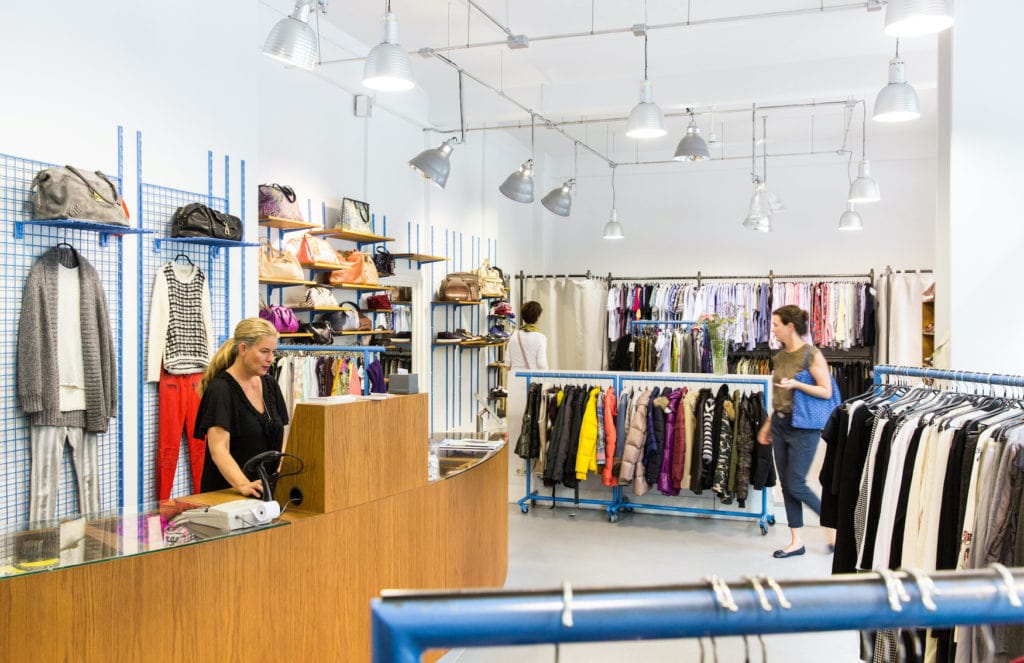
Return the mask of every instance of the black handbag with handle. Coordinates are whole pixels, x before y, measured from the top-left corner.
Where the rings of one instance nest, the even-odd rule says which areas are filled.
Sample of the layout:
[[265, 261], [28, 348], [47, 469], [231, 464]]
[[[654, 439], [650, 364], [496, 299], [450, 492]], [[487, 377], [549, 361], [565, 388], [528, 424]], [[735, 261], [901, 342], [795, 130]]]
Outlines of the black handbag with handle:
[[395, 259], [393, 255], [388, 251], [386, 247], [378, 247], [372, 257], [379, 276], [392, 276], [394, 273]]
[[332, 345], [334, 341], [334, 332], [329, 321], [321, 320], [308, 323], [304, 323], [299, 326], [299, 332], [312, 334], [312, 337], [309, 342], [314, 345]]
[[214, 210], [207, 206], [199, 203], [191, 203], [177, 209], [173, 215], [171, 237], [206, 237], [224, 240], [241, 241], [243, 237], [243, 225], [241, 219], [235, 216]]

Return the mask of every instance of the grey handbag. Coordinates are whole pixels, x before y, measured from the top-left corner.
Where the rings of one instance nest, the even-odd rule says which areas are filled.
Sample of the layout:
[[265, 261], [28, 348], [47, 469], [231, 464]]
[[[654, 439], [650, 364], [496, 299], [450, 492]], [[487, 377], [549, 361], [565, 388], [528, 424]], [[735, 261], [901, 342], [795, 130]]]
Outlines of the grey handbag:
[[122, 199], [113, 183], [100, 171], [84, 172], [70, 165], [42, 170], [36, 174], [31, 186], [35, 191], [32, 196], [35, 219], [51, 219], [66, 218], [87, 220], [122, 226], [129, 226], [128, 216]]
[[348, 231], [369, 234], [373, 234], [373, 226], [368, 204], [365, 202], [344, 198], [342, 204], [337, 227]]

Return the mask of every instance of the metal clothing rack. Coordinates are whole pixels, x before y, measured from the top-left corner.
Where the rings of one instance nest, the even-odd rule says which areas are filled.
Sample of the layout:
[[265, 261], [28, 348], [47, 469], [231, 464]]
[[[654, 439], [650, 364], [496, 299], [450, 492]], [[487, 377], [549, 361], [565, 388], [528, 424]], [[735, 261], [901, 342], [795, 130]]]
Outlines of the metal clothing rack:
[[[621, 393], [628, 383], [648, 383], [663, 384], [667, 383], [696, 384], [752, 385], [761, 387], [765, 410], [768, 411], [772, 376], [686, 374], [649, 372], [645, 373], [621, 372], [517, 371], [515, 376], [526, 378], [526, 387], [528, 391], [534, 379], [579, 380], [591, 382], [599, 381], [610, 382], [616, 394]], [[577, 500], [581, 504], [590, 504], [606, 507], [609, 522], [617, 522], [622, 512], [631, 512], [637, 509], [665, 512], [744, 519], [757, 519], [762, 534], [767, 534], [767, 526], [775, 523], [774, 515], [768, 512], [768, 489], [761, 490], [761, 509], [757, 514], [742, 511], [728, 512], [713, 509], [655, 504], [633, 501], [626, 497], [621, 487], [613, 487], [611, 500]], [[532, 474], [529, 459], [526, 463], [526, 495], [517, 502], [523, 513], [527, 513], [530, 505], [538, 502], [578, 502], [572, 498], [539, 495], [532, 490]]]
[[[305, 352], [315, 354], [345, 354], [362, 356], [364, 367], [368, 366], [376, 358], [371, 355], [382, 353], [387, 349], [382, 346], [361, 346], [355, 347], [316, 345], [278, 345], [277, 352]], [[361, 384], [363, 395], [368, 395], [370, 387], [369, 380], [365, 379]]]
[[873, 380], [876, 385], [883, 383], [883, 376], [889, 375], [897, 377], [920, 378], [940, 380], [955, 382], [1002, 386], [1024, 387], [1024, 376], [1016, 375], [950, 370], [923, 368], [910, 366], [881, 364], [874, 367], [873, 372]]
[[371, 602], [373, 663], [413, 663], [427, 649], [732, 636], [759, 634], [965, 626], [1024, 623], [1024, 610], [1019, 593], [1024, 577], [1024, 569], [993, 564], [990, 568], [963, 572], [887, 571], [834, 576], [826, 579], [779, 581], [763, 575], [729, 583], [717, 576], [708, 577], [705, 583], [679, 586], [608, 589], [575, 589], [566, 581], [559, 590], [456, 592], [387, 592]]
[[676, 320], [631, 320], [630, 323], [631, 329], [631, 333], [635, 334], [637, 327], [660, 326], [680, 326], [691, 327], [697, 325], [698, 323], [694, 321]]

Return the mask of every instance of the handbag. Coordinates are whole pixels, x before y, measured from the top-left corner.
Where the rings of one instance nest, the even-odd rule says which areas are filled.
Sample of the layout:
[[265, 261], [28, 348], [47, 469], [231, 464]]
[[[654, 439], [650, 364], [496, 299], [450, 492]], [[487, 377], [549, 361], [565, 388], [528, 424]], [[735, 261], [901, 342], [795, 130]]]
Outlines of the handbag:
[[40, 170], [31, 182], [33, 209], [33, 219], [51, 219], [62, 218], [81, 219], [122, 226], [129, 226], [127, 207], [112, 181], [99, 171], [83, 172], [71, 165]]
[[171, 237], [207, 237], [217, 239], [235, 241], [241, 241], [243, 237], [243, 225], [240, 218], [223, 212], [218, 211], [199, 203], [192, 203], [177, 208], [172, 217]]
[[366, 302], [368, 310], [383, 311], [392, 310], [392, 306], [390, 296], [387, 294], [380, 294], [376, 295], [369, 295]]
[[456, 272], [446, 275], [442, 280], [438, 289], [438, 300], [443, 301], [475, 301], [480, 299], [480, 291], [477, 274], [470, 272]]
[[484, 259], [482, 265], [477, 271], [480, 293], [480, 297], [505, 297], [503, 272], [498, 268], [491, 267], [488, 259]]
[[[812, 396], [794, 388], [793, 395], [793, 408], [791, 422], [792, 428], [820, 430], [824, 428], [833, 410], [841, 404], [841, 398], [837, 384], [834, 377], [830, 375], [832, 390], [830, 398], [826, 399]], [[814, 378], [809, 370], [809, 359], [810, 347], [805, 354], [804, 368], [793, 379], [804, 384], [812, 385], [816, 384]]]
[[373, 255], [373, 262], [377, 271], [380, 276], [390, 276], [394, 275], [395, 257], [384, 247], [378, 247]]
[[374, 261], [374, 257], [366, 253], [362, 253], [363, 271], [363, 283], [369, 285], [379, 285], [379, 274]]
[[331, 288], [323, 286], [313, 286], [307, 288], [304, 301], [300, 305], [305, 308], [336, 307], [339, 305], [335, 297]]
[[333, 330], [337, 333], [347, 331], [357, 331], [359, 328], [359, 315], [358, 311], [350, 308], [344, 308], [341, 310], [323, 314], [317, 319], [329, 323]]
[[296, 255], [299, 262], [304, 265], [315, 264], [326, 264], [331, 265], [338, 264], [338, 257], [337, 253], [326, 240], [316, 237], [308, 235], [303, 236], [297, 250]]
[[326, 278], [326, 282], [332, 285], [353, 284], [361, 284], [365, 283], [363, 254], [357, 250], [345, 252], [337, 252], [333, 262], [346, 266], [341, 269], [334, 270], [328, 273]]
[[311, 343], [315, 345], [329, 345], [333, 344], [334, 338], [334, 333], [330, 324], [325, 321], [316, 321], [308, 323], [302, 323], [299, 327], [299, 331], [305, 333], [312, 333]]
[[364, 202], [346, 198], [343, 198], [337, 227], [348, 231], [366, 234], [373, 234], [373, 226], [368, 204]]
[[259, 317], [270, 322], [279, 333], [292, 333], [298, 331], [300, 324], [292, 309], [282, 306], [274, 306], [262, 307], [259, 313]]
[[262, 184], [258, 186], [259, 204], [259, 218], [263, 219], [271, 217], [299, 221], [304, 221], [301, 209], [297, 201], [297, 197], [291, 187], [277, 184]]
[[303, 280], [304, 274], [297, 258], [293, 255], [275, 248], [264, 240], [261, 243], [259, 255], [258, 276], [263, 279], [298, 280]]

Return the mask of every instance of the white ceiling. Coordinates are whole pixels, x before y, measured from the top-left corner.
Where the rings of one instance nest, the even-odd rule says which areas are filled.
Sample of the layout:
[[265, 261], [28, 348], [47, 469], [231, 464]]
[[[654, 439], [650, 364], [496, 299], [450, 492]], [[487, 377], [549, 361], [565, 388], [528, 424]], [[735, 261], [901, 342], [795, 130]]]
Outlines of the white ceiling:
[[[833, 0], [612, 0], [476, 0], [476, 4], [515, 33], [532, 38], [528, 49], [512, 50], [503, 45], [468, 48], [459, 46], [504, 40], [506, 33], [463, 0], [393, 0], [391, 6], [399, 21], [401, 45], [410, 52], [423, 47], [445, 49], [444, 54], [467, 71], [556, 122], [602, 117], [625, 117], [636, 101], [643, 70], [643, 40], [630, 32], [545, 40], [544, 36], [623, 29], [646, 22], [649, 27], [649, 78], [654, 84], [656, 101], [668, 113], [689, 107], [745, 110], [715, 115], [716, 132], [726, 140], [712, 148], [712, 155], [750, 155], [750, 105], [804, 103], [814, 100], [867, 99], [869, 114], [876, 93], [887, 81], [887, 62], [895, 50], [895, 41], [883, 34], [884, 11], [868, 12], [866, 4]], [[937, 42], [933, 36], [900, 43], [910, 81], [921, 94], [923, 117], [914, 123], [886, 126], [868, 121], [869, 151], [934, 152]], [[769, 153], [809, 151], [813, 128], [814, 150], [836, 149], [843, 141], [844, 107], [821, 107], [769, 112]], [[685, 130], [685, 118], [668, 119], [669, 136], [659, 140], [638, 142], [624, 137], [625, 122], [566, 126], [565, 130], [618, 161], [668, 159]], [[355, 39], [350, 43], [326, 42], [321, 49], [324, 61], [361, 57], [378, 41], [385, 2], [333, 0], [324, 19]], [[456, 71], [435, 58], [412, 57], [417, 83], [429, 100], [429, 118], [434, 127], [453, 130], [459, 123]], [[469, 79], [465, 81], [465, 119], [471, 127], [529, 121], [529, 114]], [[571, 143], [553, 131], [537, 131], [538, 149], [557, 155], [571, 152]], [[361, 60], [321, 65], [319, 75], [350, 80], [362, 71]], [[402, 106], [400, 93], [379, 94], [381, 104]], [[860, 110], [850, 139], [860, 148]], [[697, 120], [705, 136], [710, 132], [710, 116]], [[657, 25], [690, 21], [690, 25], [653, 29]], [[521, 131], [522, 139], [528, 143], [529, 131]], [[782, 14], [757, 18], [751, 14]]]

